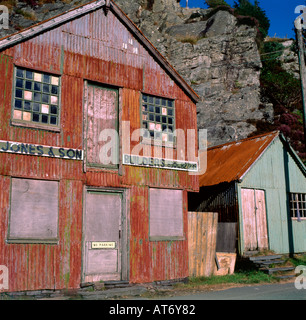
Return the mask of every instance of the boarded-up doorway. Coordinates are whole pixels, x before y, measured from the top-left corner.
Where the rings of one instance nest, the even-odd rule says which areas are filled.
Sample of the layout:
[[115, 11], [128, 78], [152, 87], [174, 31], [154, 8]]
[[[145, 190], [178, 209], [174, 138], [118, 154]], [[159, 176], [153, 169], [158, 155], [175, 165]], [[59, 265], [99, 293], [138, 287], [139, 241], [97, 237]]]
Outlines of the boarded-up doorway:
[[241, 190], [242, 207], [243, 225], [244, 247], [244, 251], [263, 250], [268, 248], [267, 222], [266, 215], [265, 192], [264, 190], [249, 189], [243, 188]]
[[125, 231], [122, 214], [123, 210], [122, 193], [109, 192], [87, 191], [84, 214], [83, 235], [84, 242], [83, 249], [83, 282], [109, 281], [112, 280], [125, 280], [122, 271], [122, 262], [126, 253], [126, 237], [122, 236]]
[[118, 167], [119, 159], [119, 151], [118, 130], [119, 126], [118, 117], [118, 90], [111, 88], [107, 88], [94, 84], [90, 84], [85, 81], [84, 127], [84, 143], [86, 151], [85, 156], [85, 167], [104, 167], [114, 169]]

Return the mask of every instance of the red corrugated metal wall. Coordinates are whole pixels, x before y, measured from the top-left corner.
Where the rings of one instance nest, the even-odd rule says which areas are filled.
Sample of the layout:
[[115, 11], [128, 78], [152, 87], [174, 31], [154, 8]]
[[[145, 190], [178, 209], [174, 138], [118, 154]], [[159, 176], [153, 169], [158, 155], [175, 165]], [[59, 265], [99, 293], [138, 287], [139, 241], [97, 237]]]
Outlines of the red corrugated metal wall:
[[[198, 190], [198, 177], [182, 171], [142, 168], [123, 166], [121, 174], [104, 170], [88, 170], [84, 174], [82, 161], [56, 159], [41, 157], [0, 153], [0, 263], [9, 267], [9, 291], [71, 288], [78, 287], [81, 281], [82, 245], [83, 186], [112, 187], [124, 187], [131, 188], [129, 238], [130, 282], [147, 282], [159, 280], [188, 277], [187, 224], [187, 190]], [[84, 80], [89, 80], [121, 88], [122, 120], [130, 121], [131, 131], [140, 127], [140, 92], [176, 99], [176, 128], [189, 129], [196, 129], [196, 107], [184, 92], [166, 73], [162, 68], [120, 21], [110, 12], [106, 18], [102, 10], [97, 10], [10, 48], [0, 54], [0, 140], [6, 140], [61, 147], [83, 149], [83, 102]], [[10, 176], [38, 179], [60, 180], [59, 219], [59, 245], [35, 244], [6, 244], [9, 215], [10, 183]], [[61, 75], [61, 133], [13, 126], [10, 124], [14, 64], [33, 69]], [[148, 192], [150, 187], [175, 188], [184, 190], [184, 232], [186, 240], [149, 242]], [[128, 45], [123, 49], [123, 43]], [[131, 148], [136, 144], [131, 143]]]
[[9, 275], [9, 291], [17, 291], [43, 289], [75, 288], [79, 286], [80, 282], [81, 250], [82, 231], [81, 227], [82, 223], [82, 197], [83, 185], [82, 181], [72, 180], [60, 180], [60, 189], [59, 232], [59, 245], [35, 244], [6, 244], [7, 234], [7, 228], [9, 219], [10, 177], [0, 175], [0, 207], [1, 211], [0, 230], [0, 237], [1, 249], [0, 264], [8, 267]]
[[[174, 279], [183, 278], [188, 276], [188, 251], [187, 241], [149, 241], [149, 223], [148, 200], [148, 187], [140, 187], [133, 186], [131, 190], [130, 227], [131, 231], [130, 248], [130, 278], [132, 282], [146, 282], [169, 279]], [[187, 240], [187, 193], [185, 190], [183, 199], [184, 221], [184, 235]]]

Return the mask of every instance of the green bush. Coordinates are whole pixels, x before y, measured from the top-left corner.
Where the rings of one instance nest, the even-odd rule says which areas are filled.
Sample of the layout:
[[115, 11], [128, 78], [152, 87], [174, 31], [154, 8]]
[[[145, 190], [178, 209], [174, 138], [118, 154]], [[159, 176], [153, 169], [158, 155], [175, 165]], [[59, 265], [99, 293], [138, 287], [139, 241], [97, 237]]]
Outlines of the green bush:
[[264, 33], [264, 36], [266, 36], [270, 27], [270, 22], [264, 10], [260, 8], [258, 0], [255, 0], [254, 4], [250, 3], [250, 1], [248, 0], [238, 0], [238, 2], [235, 1], [234, 7], [235, 9], [235, 14], [242, 16], [249, 16], [254, 18], [257, 19], [261, 28]]
[[[284, 49], [284, 46], [279, 42], [274, 41], [264, 42], [264, 46], [263, 48], [264, 54], [268, 54], [270, 55], [266, 55], [264, 56], [268, 58], [266, 59], [270, 59], [272, 60], [276, 59], [281, 56]], [[272, 53], [270, 54], [268, 53]]]
[[238, 26], [243, 25], [247, 25], [251, 27], [259, 27], [258, 22], [254, 17], [246, 16], [238, 16], [240, 15], [236, 16], [237, 20], [237, 22]]
[[292, 111], [300, 107], [301, 97], [301, 92], [300, 81], [294, 77], [291, 73], [289, 73], [282, 68], [281, 62], [271, 58], [272, 57], [266, 57], [263, 62], [263, 66], [261, 74], [261, 86], [268, 94], [273, 103], [277, 103], [284, 106]]
[[206, 5], [210, 8], [214, 8], [221, 5], [224, 6], [224, 5], [229, 7], [229, 5], [225, 2], [227, 1], [221, 0], [205, 0]]
[[[265, 56], [262, 61], [263, 65], [261, 72], [261, 76], [260, 80], [261, 84], [261, 89], [264, 97], [273, 104], [274, 112], [274, 124], [277, 130], [279, 130], [290, 140], [290, 144], [304, 162], [306, 160], [305, 145], [303, 137], [303, 123], [301, 118], [303, 107], [300, 80], [295, 78], [292, 74], [283, 69], [283, 67], [280, 61], [272, 57]], [[270, 45], [269, 50], [273, 50], [278, 47], [271, 47]], [[260, 127], [256, 124], [257, 129]]]

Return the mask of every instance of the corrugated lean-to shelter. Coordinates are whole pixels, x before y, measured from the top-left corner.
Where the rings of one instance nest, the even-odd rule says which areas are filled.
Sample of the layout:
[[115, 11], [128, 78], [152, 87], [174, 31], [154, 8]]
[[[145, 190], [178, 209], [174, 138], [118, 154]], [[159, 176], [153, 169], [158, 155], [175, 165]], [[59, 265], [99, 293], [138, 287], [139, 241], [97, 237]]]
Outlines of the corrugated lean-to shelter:
[[197, 170], [197, 138], [190, 142], [185, 134], [180, 145], [174, 135], [176, 129], [184, 133], [197, 130], [196, 107], [197, 96], [194, 92], [114, 2], [101, 0], [88, 3], [0, 40], [0, 265], [6, 267], [8, 272], [8, 286], [1, 291], [17, 291], [47, 289], [78, 288], [83, 283], [99, 281], [121, 281], [136, 283], [188, 278], [187, 213], [187, 191], [198, 191], [198, 176], [190, 173]]
[[238, 239], [234, 248], [228, 239], [224, 239], [224, 234], [218, 233], [219, 251], [226, 250], [229, 245], [234, 249], [228, 251], [235, 251], [242, 255], [248, 251], [263, 250], [268, 249], [280, 253], [291, 253], [306, 252], [306, 173], [305, 166], [285, 139], [278, 131], [210, 148], [207, 152], [207, 171], [200, 178], [200, 193], [189, 193], [189, 211], [218, 212], [218, 221], [221, 225], [237, 223], [236, 233], [233, 237]]

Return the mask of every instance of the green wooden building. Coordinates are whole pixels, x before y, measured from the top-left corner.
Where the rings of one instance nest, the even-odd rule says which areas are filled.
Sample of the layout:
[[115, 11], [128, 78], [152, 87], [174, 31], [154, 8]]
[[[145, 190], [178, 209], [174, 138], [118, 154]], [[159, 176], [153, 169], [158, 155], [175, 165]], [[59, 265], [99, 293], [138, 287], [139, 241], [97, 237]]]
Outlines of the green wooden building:
[[[242, 255], [250, 251], [272, 250], [276, 253], [297, 253], [306, 252], [306, 169], [303, 163], [284, 137], [278, 131], [267, 134], [225, 144], [207, 149], [207, 170], [200, 178], [200, 193], [189, 193], [189, 211], [201, 211], [218, 212], [218, 224], [231, 224], [236, 223], [235, 235], [231, 235], [230, 239], [222, 239], [227, 233], [218, 234], [218, 239]], [[236, 240], [233, 246], [231, 239]], [[233, 251], [225, 248], [224, 251]]]

